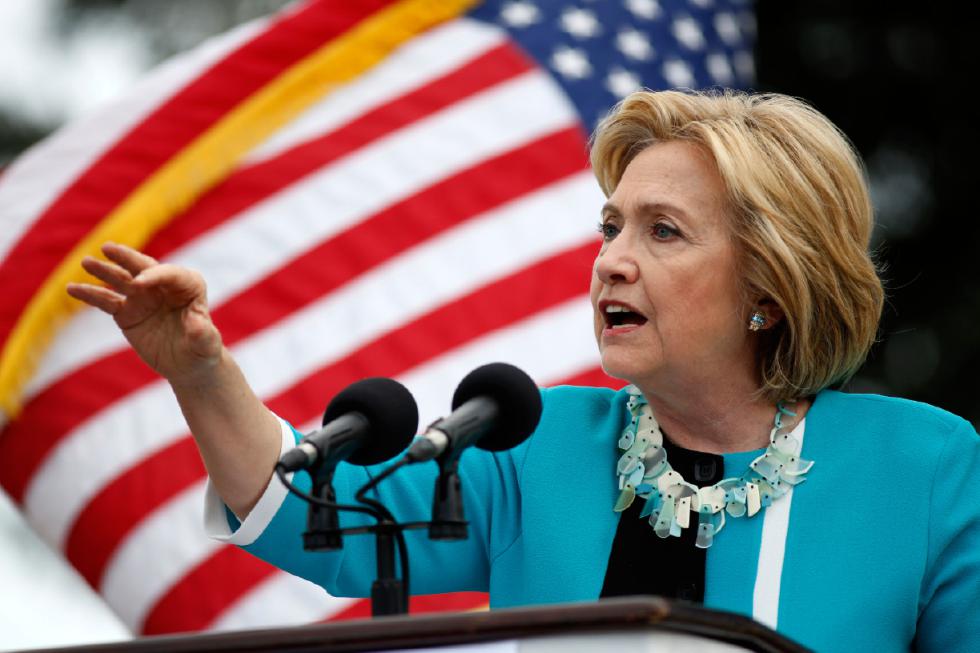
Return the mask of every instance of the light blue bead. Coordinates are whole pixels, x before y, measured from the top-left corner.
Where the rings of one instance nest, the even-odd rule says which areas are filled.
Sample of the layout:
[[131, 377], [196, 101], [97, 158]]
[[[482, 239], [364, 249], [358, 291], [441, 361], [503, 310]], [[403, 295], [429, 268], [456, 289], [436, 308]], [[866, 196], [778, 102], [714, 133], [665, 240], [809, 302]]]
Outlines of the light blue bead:
[[662, 504], [659, 492], [654, 491], [648, 496], [644, 505], [641, 511], [640, 518], [647, 517], [659, 510]]

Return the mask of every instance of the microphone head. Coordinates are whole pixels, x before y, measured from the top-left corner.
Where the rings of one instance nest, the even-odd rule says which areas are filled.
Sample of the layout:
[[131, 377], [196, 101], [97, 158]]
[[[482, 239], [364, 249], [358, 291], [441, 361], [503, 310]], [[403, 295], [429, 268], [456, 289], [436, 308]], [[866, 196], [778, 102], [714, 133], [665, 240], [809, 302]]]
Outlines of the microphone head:
[[370, 429], [364, 443], [346, 460], [357, 465], [372, 465], [392, 458], [407, 447], [418, 431], [418, 410], [415, 399], [406, 387], [393, 379], [381, 377], [372, 377], [355, 382], [337, 394], [329, 404], [323, 416], [323, 425], [345, 414], [354, 411], [361, 413], [368, 421]]
[[532, 379], [521, 369], [506, 363], [491, 363], [475, 369], [462, 380], [454, 393], [452, 404], [453, 411], [471, 399], [482, 396], [493, 400], [498, 404], [499, 416], [489, 431], [481, 437], [476, 446], [487, 451], [500, 451], [512, 448], [529, 437], [538, 424], [542, 410], [540, 390]]

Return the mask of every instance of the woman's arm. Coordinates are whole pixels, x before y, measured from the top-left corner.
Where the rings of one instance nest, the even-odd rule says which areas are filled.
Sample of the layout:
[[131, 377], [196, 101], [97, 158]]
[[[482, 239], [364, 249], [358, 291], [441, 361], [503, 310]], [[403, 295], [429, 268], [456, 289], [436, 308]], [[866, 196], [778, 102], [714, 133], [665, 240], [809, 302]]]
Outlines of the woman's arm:
[[67, 290], [70, 295], [112, 316], [132, 347], [142, 359], [169, 382], [193, 435], [213, 485], [227, 506], [240, 518], [244, 518], [256, 503], [270, 480], [280, 451], [281, 431], [278, 420], [253, 393], [238, 366], [222, 343], [221, 336], [210, 317], [204, 280], [197, 272], [160, 262], [124, 245], [108, 243], [101, 248], [108, 261], [86, 258], [82, 265], [86, 271], [107, 285], [69, 284]]

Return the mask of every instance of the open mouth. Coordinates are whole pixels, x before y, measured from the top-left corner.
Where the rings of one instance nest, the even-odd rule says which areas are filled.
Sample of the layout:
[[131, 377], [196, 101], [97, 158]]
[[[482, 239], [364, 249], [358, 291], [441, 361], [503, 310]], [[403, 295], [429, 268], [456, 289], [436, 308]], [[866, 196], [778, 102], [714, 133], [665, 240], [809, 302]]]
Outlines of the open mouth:
[[611, 329], [626, 328], [634, 326], [639, 326], [647, 322], [647, 318], [636, 312], [632, 311], [626, 307], [621, 305], [606, 305], [603, 312], [606, 327]]

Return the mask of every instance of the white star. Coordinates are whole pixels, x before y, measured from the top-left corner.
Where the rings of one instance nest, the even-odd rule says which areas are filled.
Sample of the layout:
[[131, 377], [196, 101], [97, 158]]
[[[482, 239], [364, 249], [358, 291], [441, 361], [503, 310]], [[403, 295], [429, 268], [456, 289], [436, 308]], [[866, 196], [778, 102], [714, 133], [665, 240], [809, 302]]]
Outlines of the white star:
[[641, 87], [640, 78], [633, 72], [618, 67], [611, 70], [607, 76], [605, 82], [606, 88], [614, 95], [620, 98], [623, 98]]
[[724, 86], [731, 85], [734, 80], [734, 74], [728, 59], [723, 53], [710, 54], [706, 59], [706, 66], [708, 71], [718, 84]]
[[569, 8], [563, 12], [560, 19], [561, 27], [564, 31], [577, 38], [588, 38], [596, 36], [600, 32], [601, 27], [593, 12], [589, 10], [576, 8]]
[[629, 11], [638, 18], [651, 20], [660, 15], [661, 11], [658, 0], [625, 0], [624, 4], [628, 11]]
[[728, 12], [721, 12], [715, 15], [714, 22], [714, 26], [716, 31], [724, 42], [729, 45], [735, 45], [741, 42], [742, 39], [739, 27], [734, 15]]
[[713, 4], [713, 0], [689, 0], [690, 3], [701, 8], [705, 9], [710, 8]]
[[646, 35], [640, 31], [630, 28], [625, 28], [618, 33], [616, 37], [616, 46], [625, 56], [633, 60], [644, 61], [651, 59], [655, 53]]
[[672, 27], [672, 31], [675, 38], [682, 44], [689, 49], [694, 50], [702, 49], [705, 44], [704, 36], [697, 21], [690, 17], [681, 17], [674, 20]]
[[592, 72], [592, 67], [584, 51], [577, 48], [572, 48], [565, 46], [561, 46], [553, 52], [551, 59], [551, 66], [565, 77], [572, 79], [581, 79], [590, 76]]
[[681, 59], [674, 59], [664, 63], [662, 67], [662, 72], [664, 77], [673, 88], [693, 88], [695, 84], [695, 79], [689, 65]]
[[526, 27], [540, 20], [540, 12], [537, 6], [530, 2], [522, 0], [515, 0], [504, 5], [500, 12], [501, 20], [512, 28], [521, 28]]

